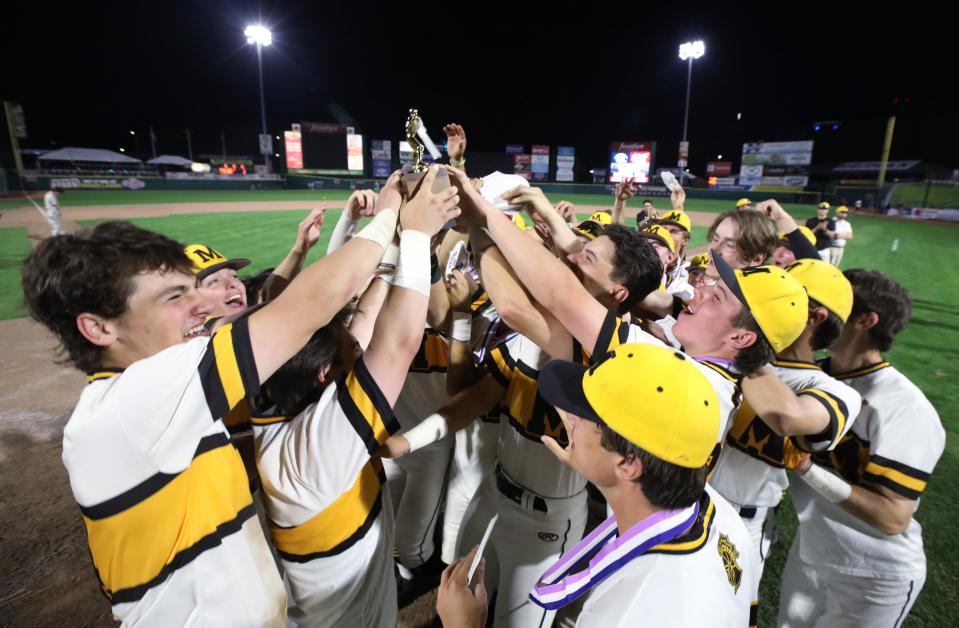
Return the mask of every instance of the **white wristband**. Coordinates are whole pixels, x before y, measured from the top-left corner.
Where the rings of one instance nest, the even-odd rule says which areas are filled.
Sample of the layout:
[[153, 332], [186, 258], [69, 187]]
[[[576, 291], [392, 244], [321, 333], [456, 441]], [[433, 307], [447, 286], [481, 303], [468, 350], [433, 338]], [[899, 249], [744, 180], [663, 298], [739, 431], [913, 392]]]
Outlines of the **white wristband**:
[[354, 237], [367, 239], [376, 243], [385, 250], [387, 246], [394, 238], [398, 216], [397, 211], [390, 209], [383, 209]]
[[849, 498], [852, 492], [852, 486], [840, 477], [831, 473], [823, 468], [813, 464], [806, 473], [800, 476], [808, 485], [823, 496], [824, 498], [833, 503], [839, 503], [844, 501]]
[[444, 438], [448, 433], [448, 425], [444, 417], [438, 413], [434, 413], [409, 430], [401, 435], [409, 442], [409, 453], [425, 447]]
[[399, 258], [392, 285], [417, 291], [427, 297], [430, 297], [431, 285], [430, 234], [405, 228], [400, 235]]
[[469, 343], [471, 341], [472, 325], [472, 317], [470, 313], [464, 312], [454, 311], [452, 315], [451, 336], [452, 340], [456, 341]]
[[327, 254], [330, 254], [339, 248], [353, 237], [355, 233], [358, 221], [353, 220], [349, 212], [345, 208], [341, 213], [332, 233], [328, 245]]

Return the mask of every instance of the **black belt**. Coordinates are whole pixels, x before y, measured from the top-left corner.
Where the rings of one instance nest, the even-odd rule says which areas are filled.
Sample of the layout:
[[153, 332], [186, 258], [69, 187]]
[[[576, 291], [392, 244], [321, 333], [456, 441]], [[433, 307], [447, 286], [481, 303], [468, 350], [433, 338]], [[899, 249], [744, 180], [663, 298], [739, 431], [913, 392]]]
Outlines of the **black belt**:
[[747, 519], [751, 519], [755, 517], [757, 513], [757, 507], [753, 506], [744, 506], [739, 509], [739, 514], [741, 518]]
[[[495, 467], [496, 483], [498, 490], [506, 497], [520, 506], [524, 505], [523, 499], [525, 494], [530, 492], [525, 489], [515, 484], [508, 479], [498, 463]], [[545, 513], [549, 512], [544, 498], [534, 495], [532, 501], [532, 506], [534, 510], [540, 511]]]

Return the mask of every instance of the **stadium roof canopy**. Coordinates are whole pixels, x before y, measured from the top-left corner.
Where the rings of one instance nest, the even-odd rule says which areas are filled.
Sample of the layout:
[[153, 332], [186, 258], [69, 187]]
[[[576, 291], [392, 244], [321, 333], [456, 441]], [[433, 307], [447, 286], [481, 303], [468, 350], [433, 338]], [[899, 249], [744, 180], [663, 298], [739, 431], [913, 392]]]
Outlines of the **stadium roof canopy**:
[[116, 152], [103, 149], [80, 148], [72, 147], [64, 148], [44, 153], [37, 158], [41, 161], [62, 161], [96, 163], [123, 164], [137, 164], [142, 163], [141, 160]]
[[161, 155], [149, 160], [145, 163], [155, 165], [168, 165], [181, 166], [189, 168], [194, 162], [189, 159], [175, 155]]

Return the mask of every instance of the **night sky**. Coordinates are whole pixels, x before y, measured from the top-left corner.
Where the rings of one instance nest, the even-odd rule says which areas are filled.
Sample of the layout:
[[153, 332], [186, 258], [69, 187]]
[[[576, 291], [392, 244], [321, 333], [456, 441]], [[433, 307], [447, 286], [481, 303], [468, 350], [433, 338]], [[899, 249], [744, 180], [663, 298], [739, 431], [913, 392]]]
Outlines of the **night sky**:
[[[295, 121], [351, 122], [369, 139], [400, 139], [408, 107], [417, 106], [435, 139], [446, 121], [464, 124], [473, 150], [502, 151], [505, 143], [575, 145], [578, 163], [591, 167], [606, 164], [610, 141], [657, 141], [657, 166], [674, 165], [682, 129], [687, 66], [676, 57], [679, 42], [700, 38], [706, 42], [706, 56], [694, 64], [690, 124], [691, 166], [695, 172], [720, 154], [738, 163], [742, 141], [816, 139], [814, 163], [879, 159], [886, 119], [896, 108], [898, 119], [892, 159], [921, 159], [950, 168], [959, 167], [959, 112], [953, 18], [915, 3], [895, 5], [891, 13], [877, 13], [879, 4], [864, 5], [858, 14], [836, 14], [838, 3], [714, 3], [703, 8], [684, 3], [495, 3], [439, 2], [345, 3], [228, 1], [63, 3], [16, 2], [4, 11], [0, 97], [23, 104], [30, 136], [23, 147], [90, 146], [117, 149], [148, 155], [148, 125], [155, 126], [160, 152], [186, 155], [185, 128], [191, 128], [195, 155], [219, 152], [222, 131], [230, 154], [254, 153], [260, 118], [255, 49], [245, 43], [242, 30], [259, 16], [273, 29], [274, 45], [264, 51], [268, 130], [277, 135]], [[841, 121], [840, 131], [814, 133], [811, 126], [818, 120]], [[9, 158], [6, 136], [0, 144], [0, 159]]]

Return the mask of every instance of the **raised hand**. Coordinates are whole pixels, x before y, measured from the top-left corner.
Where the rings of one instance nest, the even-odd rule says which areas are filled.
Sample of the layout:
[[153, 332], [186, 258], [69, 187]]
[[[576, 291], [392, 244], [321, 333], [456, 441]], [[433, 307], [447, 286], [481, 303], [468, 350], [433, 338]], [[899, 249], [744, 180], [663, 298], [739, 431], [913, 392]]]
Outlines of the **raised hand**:
[[346, 211], [354, 222], [365, 216], [372, 216], [373, 214], [377, 199], [377, 194], [371, 190], [356, 190], [351, 195], [348, 200], [344, 211]]
[[401, 170], [397, 170], [392, 173], [385, 183], [376, 199], [374, 210], [370, 215], [377, 212], [382, 209], [389, 208], [399, 212], [403, 204], [405, 193]]
[[578, 222], [575, 207], [570, 201], [561, 200], [554, 206], [557, 212], [567, 223], [574, 223]]
[[313, 209], [307, 217], [298, 224], [296, 246], [303, 252], [309, 251], [318, 241], [320, 236], [321, 228], [324, 222], [325, 212], [327, 208], [326, 204], [323, 204]]
[[428, 170], [420, 186], [418, 193], [405, 204], [400, 212], [400, 223], [403, 229], [412, 229], [433, 235], [440, 231], [448, 221], [460, 215], [460, 211], [457, 207], [459, 200], [457, 188], [453, 186], [439, 192], [432, 192], [433, 183], [439, 170], [439, 166], [433, 165]]
[[634, 183], [634, 178], [627, 178], [622, 181], [617, 183], [615, 189], [616, 199], [621, 202], [625, 202], [637, 194], [637, 189]]
[[442, 128], [447, 138], [448, 147], [447, 149], [451, 162], [462, 162], [465, 155], [467, 140], [465, 131], [461, 125], [455, 123], [451, 123]]
[[550, 216], [558, 215], [557, 210], [553, 206], [540, 188], [525, 186], [518, 186], [505, 192], [501, 195], [503, 199], [513, 205], [524, 205], [528, 213], [532, 216], [537, 213], [543, 220], [547, 221]]
[[486, 212], [499, 211], [485, 199], [462, 170], [448, 166], [444, 166], [449, 174], [451, 183], [457, 190], [459, 194], [459, 206], [462, 212], [458, 220], [458, 225], [464, 227], [473, 227], [486, 226]]

